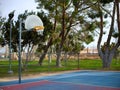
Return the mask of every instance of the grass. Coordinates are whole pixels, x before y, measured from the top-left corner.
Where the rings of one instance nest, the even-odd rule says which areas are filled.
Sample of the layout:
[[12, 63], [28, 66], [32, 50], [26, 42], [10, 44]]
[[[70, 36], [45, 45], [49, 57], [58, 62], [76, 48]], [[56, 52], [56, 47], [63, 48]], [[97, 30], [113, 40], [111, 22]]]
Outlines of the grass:
[[[39, 66], [38, 63], [38, 61], [30, 61], [28, 64], [28, 66], [27, 71], [22, 71], [22, 75], [33, 74], [35, 74], [45, 72], [57, 72], [62, 71], [73, 70], [77, 70], [78, 68], [82, 70], [103, 70], [102, 65], [102, 61], [100, 60], [90, 60], [86, 59], [84, 60], [80, 60], [79, 67], [78, 65], [78, 61], [76, 60], [68, 60], [66, 64], [63, 60], [62, 63], [62, 67], [59, 68], [55, 66], [55, 62], [56, 64], [55, 60], [51, 60], [53, 61], [48, 65], [48, 60], [44, 60], [43, 65], [44, 66]], [[0, 78], [5, 77], [9, 77], [18, 76], [18, 61], [12, 61], [12, 69], [14, 73], [12, 74], [8, 74], [9, 66], [9, 61], [7, 60], [3, 60], [1, 61], [0, 62]], [[113, 60], [111, 66], [109, 70], [115, 70], [120, 71], [120, 60], [116, 61], [118, 60]]]

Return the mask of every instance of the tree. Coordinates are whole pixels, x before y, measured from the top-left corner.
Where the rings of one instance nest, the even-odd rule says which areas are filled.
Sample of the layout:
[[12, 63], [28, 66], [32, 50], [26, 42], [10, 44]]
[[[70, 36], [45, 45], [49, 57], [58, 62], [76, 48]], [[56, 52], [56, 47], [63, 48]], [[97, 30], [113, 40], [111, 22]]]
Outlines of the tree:
[[[100, 25], [101, 23], [100, 28], [100, 34], [97, 47], [98, 47], [98, 50], [101, 58], [103, 62], [103, 68], [110, 68], [111, 62], [113, 57], [115, 53], [115, 52], [120, 45], [120, 23], [119, 19], [120, 21], [119, 14], [119, 2], [120, 1], [116, 0], [115, 1], [113, 4], [113, 8], [111, 18], [111, 22], [108, 36], [107, 40], [101, 48], [100, 49], [101, 38], [102, 40], [103, 28], [103, 16], [101, 13], [100, 18]], [[115, 21], [115, 12], [117, 16], [117, 23], [118, 31], [117, 31], [119, 36], [118, 37], [118, 41], [116, 43], [112, 42], [111, 41], [112, 36], [114, 31], [114, 27], [115, 23], [114, 25]], [[116, 13], [115, 11], [116, 8]]]
[[[47, 18], [53, 21], [53, 27], [52, 25], [51, 29], [46, 29], [49, 30], [53, 30], [51, 32], [53, 33], [49, 35], [50, 37], [48, 39], [47, 45], [45, 45], [43, 52], [44, 53], [40, 56], [39, 63], [41, 66], [42, 64], [42, 62], [49, 48], [53, 43], [54, 41], [53, 42], [55, 33], [57, 22], [58, 16], [59, 14], [57, 8], [56, 10], [58, 3], [57, 5], [56, 0], [48, 0], [45, 2], [44, 0], [40, 0], [39, 2], [39, 0], [35, 0], [37, 3], [38, 1], [38, 8], [44, 7], [46, 11], [47, 9], [48, 13], [48, 17], [50, 18]], [[46, 22], [45, 25], [47, 24]]]
[[39, 60], [39, 64], [42, 65], [42, 62], [45, 56], [46, 55], [49, 48], [52, 44], [53, 38], [55, 37], [52, 37], [53, 30], [52, 32], [53, 26], [51, 25], [53, 25], [49, 18], [48, 19], [48, 15], [47, 15], [43, 12], [41, 13], [37, 13], [38, 16], [41, 17], [44, 24], [44, 28], [45, 26], [44, 31], [42, 37], [43, 38], [42, 42], [39, 42], [37, 51], [40, 52], [41, 52], [41, 54]]
[[[115, 0], [116, 1], [112, 2], [113, 0], [100, 0], [99, 2], [98, 0], [97, 7], [95, 6], [90, 8], [95, 12], [90, 15], [92, 16], [88, 15], [92, 18], [95, 19], [97, 17], [101, 18], [100, 19], [100, 22], [98, 23], [99, 27], [100, 28], [98, 41], [97, 46], [98, 52], [103, 63], [103, 68], [110, 68], [110, 66], [112, 61], [113, 55], [114, 57], [115, 52], [120, 45], [120, 19], [119, 15], [120, 17], [119, 10], [120, 12], [119, 7], [119, 0]], [[106, 42], [105, 41], [103, 45], [101, 44], [103, 37], [103, 36], [105, 32], [104, 33], [105, 29], [104, 31], [105, 27], [104, 29], [105, 25], [106, 27], [105, 20], [104, 18], [107, 18], [109, 15], [110, 21], [109, 19], [110, 25], [109, 29], [108, 27], [107, 30], [108, 32], [109, 30], [108, 35]], [[109, 8], [106, 8], [106, 5], [110, 4], [111, 1], [112, 3], [112, 9], [110, 12]], [[116, 36], [117, 40], [117, 42], [113, 42], [112, 40], [113, 36]], [[115, 27], [115, 18], [117, 22], [116, 21], [117, 25], [117, 29], [113, 28]], [[116, 19], [115, 17], [116, 14]], [[111, 12], [112, 10], [112, 14]]]
[[[48, 32], [48, 30], [46, 30], [51, 28], [51, 24], [48, 18], [47, 17], [47, 16], [44, 12], [40, 11], [42, 12], [38, 12], [37, 15], [38, 16], [42, 19], [43, 23], [48, 23], [43, 26], [45, 27], [44, 30], [43, 35], [39, 34], [41, 35], [36, 34], [38, 33], [34, 31], [26, 32], [22, 33], [22, 40], [23, 38], [22, 47], [25, 48], [26, 46], [27, 50], [26, 48], [27, 51], [25, 64], [24, 65], [26, 70], [27, 66], [29, 60], [30, 62], [32, 52], [34, 47], [37, 45], [38, 45], [38, 48], [39, 49], [39, 47], [44, 46], [44, 42], [45, 43], [47, 38], [46, 38], [49, 33], [50, 33], [50, 29]], [[25, 12], [24, 14], [20, 15], [23, 19], [27, 18], [25, 17], [32, 14], [35, 14], [35, 12], [29, 12], [31, 13]], [[23, 23], [23, 27], [24, 29], [24, 25]], [[40, 48], [42, 50], [44, 48]], [[36, 50], [38, 51], [40, 51], [38, 50]]]
[[5, 18], [2, 18], [0, 15], [0, 44], [1, 46], [5, 46], [6, 43], [5, 42], [4, 38], [2, 34], [3, 34], [2, 30], [4, 29]]
[[[49, 23], [43, 26], [47, 27], [49, 28], [45, 28], [44, 32], [42, 33], [46, 35], [41, 36], [43, 35], [38, 35], [37, 32], [33, 31], [30, 31], [26, 32], [25, 29], [25, 25], [23, 21], [22, 24], [22, 30], [25, 32], [22, 32], [21, 52], [25, 52], [27, 49], [26, 57], [25, 61], [21, 61], [23, 62], [24, 70], [28, 69], [27, 68], [28, 63], [31, 59], [31, 55], [34, 47], [39, 44], [41, 43], [42, 45], [44, 41], [45, 43], [46, 37], [44, 37], [48, 35], [47, 34], [51, 31], [47, 31], [46, 29], [51, 28], [49, 21], [46, 17], [48, 17], [44, 14], [46, 13], [41, 12], [37, 13], [38, 15], [43, 21], [44, 22]], [[30, 12], [26, 11], [22, 14], [20, 14], [19, 13], [18, 18], [15, 22], [15, 19], [12, 23], [12, 35], [11, 39], [12, 43], [11, 42], [12, 50], [14, 53], [15, 51], [17, 55], [19, 53], [17, 53], [18, 51], [18, 46], [19, 40], [18, 42], [19, 38], [18, 34], [19, 28], [19, 20], [20, 18], [24, 21], [28, 15], [35, 14], [35, 12]], [[6, 22], [1, 22], [4, 20], [0, 19], [1, 21], [0, 25], [1, 24], [0, 28], [2, 36], [1, 34], [2, 39], [1, 37], [0, 41], [2, 45], [4, 45], [2, 44], [6, 45], [8, 44], [9, 46], [10, 38], [9, 34], [10, 32], [10, 22], [9, 18]], [[12, 17], [14, 16], [10, 14], [13, 14], [11, 13], [10, 12], [9, 16]]]
[[[56, 28], [59, 24], [61, 27], [59, 30], [58, 39], [61, 41], [59, 41], [57, 46], [57, 50], [56, 54], [57, 52], [56, 66], [60, 67], [61, 66], [61, 62], [60, 64], [61, 60], [60, 59], [63, 46], [64, 42], [65, 42], [68, 35], [71, 30], [73, 30], [72, 28], [76, 26], [76, 27], [80, 27], [81, 23], [83, 26], [83, 23], [85, 20], [82, 14], [80, 13], [83, 11], [88, 8], [95, 3], [90, 4], [89, 2], [85, 0], [86, 1], [74, 0], [63, 0], [59, 1], [55, 0], [47, 0], [45, 3], [44, 0], [36, 0], [36, 2], [38, 2], [39, 7], [43, 7], [44, 5], [44, 10], [45, 8], [48, 12], [50, 19], [53, 20], [53, 32], [57, 31], [56, 30]], [[50, 39], [52, 43], [53, 39], [53, 38]], [[88, 26], [88, 23], [87, 24]]]

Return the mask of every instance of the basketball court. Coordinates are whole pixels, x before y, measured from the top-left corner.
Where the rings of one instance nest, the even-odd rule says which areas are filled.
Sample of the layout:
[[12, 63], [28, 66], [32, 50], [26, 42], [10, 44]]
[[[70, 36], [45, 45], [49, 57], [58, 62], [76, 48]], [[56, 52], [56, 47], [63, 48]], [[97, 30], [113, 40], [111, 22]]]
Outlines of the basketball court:
[[0, 82], [0, 90], [120, 90], [120, 72], [118, 71], [119, 72], [107, 71], [77, 71], [73, 72], [61, 74], [48, 76], [41, 77], [39, 78], [35, 78], [23, 80], [22, 81], [21, 85], [20, 83], [19, 85], [18, 80], [14, 81], [4, 82]]

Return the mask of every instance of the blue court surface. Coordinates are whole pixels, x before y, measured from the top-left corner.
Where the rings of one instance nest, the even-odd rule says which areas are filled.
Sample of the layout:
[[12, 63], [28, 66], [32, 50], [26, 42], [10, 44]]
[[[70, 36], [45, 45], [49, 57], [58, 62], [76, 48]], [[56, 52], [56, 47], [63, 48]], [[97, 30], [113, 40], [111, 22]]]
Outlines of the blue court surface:
[[0, 90], [120, 90], [120, 73], [119, 71], [113, 72], [115, 71], [94, 71], [87, 70], [83, 71], [78, 71], [67, 73], [55, 75], [40, 77], [41, 78], [37, 78], [22, 80], [22, 83], [20, 84], [19, 85], [18, 80], [14, 81], [4, 82], [0, 82]]

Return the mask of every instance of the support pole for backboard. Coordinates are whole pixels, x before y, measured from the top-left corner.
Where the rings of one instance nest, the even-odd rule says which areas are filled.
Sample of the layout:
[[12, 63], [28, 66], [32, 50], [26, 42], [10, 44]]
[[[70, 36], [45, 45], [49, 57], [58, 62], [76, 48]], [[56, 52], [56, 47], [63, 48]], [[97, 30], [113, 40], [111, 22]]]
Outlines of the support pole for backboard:
[[[35, 15], [30, 15], [30, 17], [29, 15], [25, 21], [25, 29], [27, 29], [27, 31], [30, 31], [34, 30], [38, 31], [40, 31], [38, 30], [43, 31], [44, 28], [42, 20], [37, 16]], [[17, 53], [19, 54], [18, 58], [19, 56], [18, 61], [19, 64], [18, 67], [19, 81], [20, 84], [21, 82], [21, 65], [22, 67], [21, 62], [21, 35], [23, 31], [22, 30], [22, 20], [20, 17], [19, 24], [19, 46], [18, 44], [19, 48], [19, 52]]]
[[21, 37], [22, 25], [22, 21], [20, 17], [19, 24], [19, 53], [18, 51], [19, 56], [18, 60], [19, 64], [18, 69], [19, 79], [19, 83], [21, 83]]

